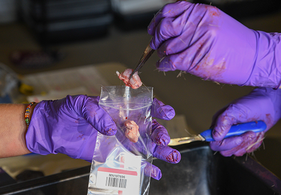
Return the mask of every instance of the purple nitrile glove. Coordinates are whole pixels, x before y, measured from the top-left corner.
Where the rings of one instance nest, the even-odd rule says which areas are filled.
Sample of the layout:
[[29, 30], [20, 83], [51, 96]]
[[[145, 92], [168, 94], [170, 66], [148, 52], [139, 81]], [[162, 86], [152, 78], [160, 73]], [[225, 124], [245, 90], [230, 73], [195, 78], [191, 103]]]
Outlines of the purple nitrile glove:
[[[168, 146], [168, 145], [170, 141], [170, 137], [167, 130], [154, 119], [153, 118], [152, 125], [152, 133], [150, 138], [152, 139], [151, 145], [149, 145], [150, 150], [153, 156], [161, 160], [165, 161], [169, 163], [175, 164], [179, 163], [181, 159], [181, 155], [180, 152]], [[153, 117], [165, 120], [170, 120], [175, 116], [175, 112], [173, 108], [171, 106], [167, 105], [166, 105], [160, 101], [158, 99], [154, 98], [151, 110], [152, 112], [151, 114]], [[151, 171], [151, 176], [155, 179], [159, 180], [162, 176], [161, 170], [157, 167], [153, 165], [149, 167], [153, 169], [151, 170], [146, 169], [145, 172], [148, 171], [147, 176]]]
[[[236, 100], [225, 108], [221, 110], [214, 116], [212, 136], [217, 141], [209, 143], [212, 150], [219, 151], [224, 156], [229, 156], [233, 155], [237, 156], [241, 156], [247, 153], [253, 152], [255, 150], [260, 146], [263, 141], [265, 132], [269, 130], [281, 117], [281, 89], [275, 90], [269, 88], [256, 88], [248, 95]], [[235, 124], [243, 123], [261, 120], [266, 123], [267, 127], [264, 131], [259, 133], [247, 132], [242, 135], [224, 139], [231, 126]]]
[[58, 100], [54, 100], [42, 101], [35, 106], [26, 136], [26, 145], [30, 151], [41, 155], [62, 153], [76, 159], [83, 159], [89, 161], [93, 160], [92, 159], [94, 148], [96, 141], [97, 131], [106, 135], [115, 135], [117, 128], [110, 116], [98, 105], [99, 97], [90, 97], [82, 95], [77, 96], [68, 96], [65, 98]]
[[[62, 153], [74, 158], [83, 159], [90, 162], [92, 161], [97, 135], [97, 131], [105, 135], [115, 135], [117, 128], [111, 117], [98, 105], [99, 97], [90, 97], [83, 95], [79, 95], [77, 96], [68, 96], [65, 98], [57, 100], [42, 101], [35, 106], [29, 126], [26, 135], [26, 143], [27, 147], [31, 152], [44, 155]], [[180, 160], [180, 154], [178, 151], [171, 149], [166, 146], [169, 142], [170, 138], [166, 129], [155, 121], [154, 121], [152, 138], [150, 138], [161, 146], [165, 147], [165, 150], [159, 150], [155, 143], [150, 149], [154, 152], [155, 157], [159, 158], [168, 162], [175, 163]], [[155, 98], [152, 107], [152, 112], [153, 116], [166, 120], [169, 120], [173, 118], [175, 114], [174, 110], [171, 106], [165, 105]], [[161, 172], [158, 168], [154, 166], [152, 172], [153, 172], [152, 177], [154, 176], [161, 177]], [[172, 157], [175, 152], [179, 155], [176, 162]]]
[[162, 71], [170, 71], [179, 70], [188, 72], [204, 79], [224, 83], [231, 84], [278, 88], [280, 84], [281, 76], [280, 72], [281, 62], [281, 33], [269, 33], [253, 30], [246, 27], [234, 19], [215, 7], [203, 4], [195, 4], [184, 1], [179, 1], [174, 3], [165, 5], [156, 15], [148, 27], [148, 33], [153, 36], [150, 45], [152, 49], [158, 50], [158, 54], [161, 59], [157, 63], [158, 69]]

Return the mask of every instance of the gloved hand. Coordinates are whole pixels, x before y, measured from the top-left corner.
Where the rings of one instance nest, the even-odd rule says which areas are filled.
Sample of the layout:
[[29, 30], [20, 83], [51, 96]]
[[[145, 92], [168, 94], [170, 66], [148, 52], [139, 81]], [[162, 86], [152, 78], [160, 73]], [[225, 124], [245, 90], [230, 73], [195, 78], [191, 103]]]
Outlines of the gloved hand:
[[[233, 155], [237, 156], [241, 156], [247, 153], [253, 152], [255, 150], [260, 146], [263, 141], [265, 132], [269, 130], [281, 117], [281, 90], [274, 90], [270, 88], [256, 88], [248, 95], [236, 100], [227, 107], [215, 114], [214, 119], [212, 135], [216, 141], [210, 143], [211, 150], [219, 151], [224, 156], [229, 156]], [[232, 125], [240, 123], [244, 123], [254, 121], [258, 121], [256, 120], [261, 120], [265, 122], [267, 126], [266, 130], [262, 132], [258, 133], [249, 132], [242, 134], [244, 135], [223, 139], [229, 130]]]
[[[91, 163], [95, 146], [97, 135], [97, 131], [105, 135], [115, 135], [117, 128], [111, 117], [98, 105], [99, 97], [90, 97], [83, 95], [78, 96], [68, 96], [64, 99], [52, 101], [42, 101], [35, 106], [29, 126], [26, 135], [26, 143], [27, 147], [31, 152], [44, 155], [61, 153], [65, 154], [73, 158], [85, 159]], [[180, 160], [180, 154], [181, 153], [165, 145], [169, 144], [170, 138], [166, 129], [155, 121], [153, 123], [153, 132], [151, 138], [156, 144], [151, 146], [150, 150], [152, 151], [154, 156], [169, 163], [178, 163]], [[165, 105], [157, 99], [154, 99], [152, 107], [152, 116], [160, 118], [160, 119], [169, 120], [173, 118], [175, 114], [174, 110], [171, 106]], [[161, 179], [161, 172], [158, 168], [154, 166], [152, 172], [156, 179]]]
[[281, 37], [281, 33], [267, 33], [260, 31], [255, 31], [246, 27], [217, 8], [215, 7], [203, 4], [194, 4], [184, 1], [179, 1], [174, 3], [165, 5], [156, 15], [148, 27], [148, 33], [153, 36], [150, 44], [151, 48], [157, 50], [158, 54], [161, 59], [157, 62], [157, 68], [162, 71], [171, 71], [178, 70], [185, 71], [207, 80], [230, 84], [278, 88], [280, 84], [281, 78], [280, 70], [281, 64], [281, 45], [280, 41]]

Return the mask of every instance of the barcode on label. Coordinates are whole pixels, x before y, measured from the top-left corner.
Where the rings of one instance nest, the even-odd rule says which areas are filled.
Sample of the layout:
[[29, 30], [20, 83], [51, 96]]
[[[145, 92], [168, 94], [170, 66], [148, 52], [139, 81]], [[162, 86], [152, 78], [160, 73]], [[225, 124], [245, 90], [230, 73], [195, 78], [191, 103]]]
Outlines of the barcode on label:
[[114, 187], [122, 188], [126, 188], [127, 180], [127, 179], [114, 178], [110, 177], [106, 177], [106, 181], [105, 186]]

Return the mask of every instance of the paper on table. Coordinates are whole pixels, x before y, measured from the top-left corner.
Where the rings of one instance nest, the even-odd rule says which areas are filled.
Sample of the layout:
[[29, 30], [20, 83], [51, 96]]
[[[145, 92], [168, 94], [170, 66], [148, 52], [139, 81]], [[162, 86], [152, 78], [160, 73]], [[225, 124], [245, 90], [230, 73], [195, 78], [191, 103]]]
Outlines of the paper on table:
[[27, 98], [28, 102], [39, 102], [43, 100], [54, 100], [63, 98], [67, 96], [68, 95], [85, 94], [85, 95], [89, 92], [83, 87], [79, 87], [81, 88], [76, 88], [67, 90], [59, 91], [53, 90], [49, 91], [49, 93], [43, 95], [39, 95], [29, 96]]
[[100, 94], [100, 90], [101, 86], [107, 86], [108, 82], [102, 77], [98, 71], [93, 65], [88, 65], [90, 66], [85, 66], [67, 69], [53, 71], [47, 72], [28, 75], [23, 78], [23, 82], [29, 85], [33, 86], [35, 95], [28, 97], [28, 101], [35, 101], [37, 102], [42, 100], [53, 99], [57, 99], [65, 97], [67, 95], [85, 94], [94, 96], [98, 96]]

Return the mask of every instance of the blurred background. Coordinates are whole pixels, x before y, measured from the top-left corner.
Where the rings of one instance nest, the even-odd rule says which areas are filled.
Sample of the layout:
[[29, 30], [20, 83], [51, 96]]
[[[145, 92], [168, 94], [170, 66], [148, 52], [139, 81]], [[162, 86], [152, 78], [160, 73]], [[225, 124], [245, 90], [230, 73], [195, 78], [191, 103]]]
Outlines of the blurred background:
[[[126, 68], [134, 68], [151, 38], [147, 33], [146, 29], [151, 19], [162, 6], [174, 0], [33, 0], [0, 0], [0, 31], [1, 103], [24, 103], [30, 100], [52, 99], [67, 94], [74, 94], [86, 92], [90, 95], [99, 95], [99, 88], [104, 85], [119, 85], [123, 84], [116, 78], [115, 71], [122, 71]], [[178, 116], [174, 124], [166, 124], [171, 137], [188, 136], [188, 133], [198, 133], [209, 128], [214, 113], [234, 100], [250, 92], [254, 88], [218, 84], [198, 78], [194, 76], [176, 71], [165, 73], [157, 71], [155, 65], [158, 57], [155, 52], [143, 68], [140, 75], [144, 85], [154, 87], [154, 95], [164, 102], [174, 107]], [[192, 2], [210, 4], [218, 7], [248, 27], [257, 30], [269, 32], [281, 32], [281, 15], [280, 0], [222, 0], [204, 1], [191, 1]], [[71, 159], [63, 155], [49, 155], [45, 156], [29, 155], [18, 157], [0, 159], [0, 165], [5, 179], [0, 179], [0, 186], [6, 184], [8, 176], [10, 178], [9, 182], [16, 182], [52, 174], [67, 170], [89, 165], [86, 161]], [[275, 174], [281, 178], [280, 160], [281, 138], [280, 122], [267, 133], [264, 146], [254, 153], [254, 158]]]

